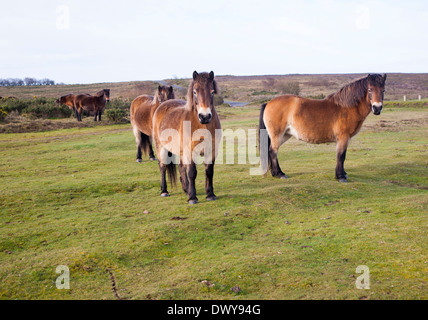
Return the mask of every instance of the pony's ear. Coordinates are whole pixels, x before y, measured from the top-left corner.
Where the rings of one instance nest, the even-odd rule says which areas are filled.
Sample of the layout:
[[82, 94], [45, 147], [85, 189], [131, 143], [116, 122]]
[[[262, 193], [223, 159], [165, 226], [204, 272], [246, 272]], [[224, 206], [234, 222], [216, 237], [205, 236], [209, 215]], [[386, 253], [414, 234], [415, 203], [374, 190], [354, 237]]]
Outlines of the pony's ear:
[[159, 85], [158, 87], [158, 91], [161, 91], [162, 89], [163, 88]]
[[217, 94], [219, 93], [217, 82], [214, 80], [213, 81], [213, 85], [214, 93]]
[[171, 85], [169, 88], [169, 92], [173, 92], [173, 87]]
[[384, 73], [383, 78], [384, 83], [387, 77], [387, 74], [385, 74]]
[[209, 74], [210, 80], [214, 80], [214, 73], [212, 70]]
[[197, 71], [194, 71], [193, 74], [193, 80], [196, 80], [199, 75]]

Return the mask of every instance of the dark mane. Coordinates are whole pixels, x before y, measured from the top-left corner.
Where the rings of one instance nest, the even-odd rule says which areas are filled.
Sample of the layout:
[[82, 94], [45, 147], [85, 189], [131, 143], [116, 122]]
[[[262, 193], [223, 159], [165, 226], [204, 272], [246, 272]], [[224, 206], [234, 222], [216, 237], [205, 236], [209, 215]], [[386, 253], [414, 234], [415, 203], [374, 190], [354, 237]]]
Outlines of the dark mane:
[[383, 76], [379, 74], [369, 74], [367, 77], [357, 80], [343, 87], [337, 92], [329, 95], [326, 99], [331, 101], [340, 106], [349, 108], [357, 106], [366, 96], [369, 84], [373, 86], [381, 87], [385, 85], [385, 81], [386, 75]]
[[[194, 103], [193, 99], [194, 97], [193, 93], [194, 85], [197, 83], [202, 84], [202, 85], [207, 83], [210, 79], [210, 74], [206, 72], [204, 72], [198, 74], [198, 79], [196, 80], [192, 80], [189, 86], [187, 93], [187, 101], [186, 108], [191, 109], [193, 108]], [[218, 93], [218, 86], [215, 80], [213, 80], [214, 93]]]
[[358, 80], [342, 87], [338, 92], [328, 95], [327, 99], [343, 107], [348, 107], [348, 108], [356, 106], [366, 97], [368, 86], [368, 78], [367, 77]]

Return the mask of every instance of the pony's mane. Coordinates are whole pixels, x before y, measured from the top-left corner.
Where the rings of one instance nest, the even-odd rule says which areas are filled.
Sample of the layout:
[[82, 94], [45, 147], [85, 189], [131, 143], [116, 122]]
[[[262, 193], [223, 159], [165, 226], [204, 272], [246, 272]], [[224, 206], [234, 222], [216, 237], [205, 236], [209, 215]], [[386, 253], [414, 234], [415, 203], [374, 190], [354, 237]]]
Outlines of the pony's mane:
[[[203, 72], [198, 74], [198, 76], [197, 80], [192, 80], [189, 86], [187, 93], [187, 102], [185, 108], [189, 110], [193, 110], [194, 101], [194, 97], [193, 93], [194, 85], [197, 83], [204, 85], [205, 84], [209, 81], [211, 81], [210, 78], [210, 74], [206, 72]], [[214, 93], [218, 93], [218, 86], [215, 80], [211, 80], [213, 81], [213, 85]]]
[[381, 87], [385, 85], [386, 74], [383, 76], [379, 74], [369, 74], [367, 77], [357, 80], [343, 87], [337, 92], [329, 95], [326, 99], [331, 101], [340, 106], [349, 108], [357, 106], [366, 96], [369, 84], [374, 86]]
[[367, 91], [368, 87], [368, 78], [366, 77], [353, 82], [342, 87], [338, 92], [330, 94], [327, 98], [329, 100], [340, 106], [349, 108], [357, 106], [366, 96]]

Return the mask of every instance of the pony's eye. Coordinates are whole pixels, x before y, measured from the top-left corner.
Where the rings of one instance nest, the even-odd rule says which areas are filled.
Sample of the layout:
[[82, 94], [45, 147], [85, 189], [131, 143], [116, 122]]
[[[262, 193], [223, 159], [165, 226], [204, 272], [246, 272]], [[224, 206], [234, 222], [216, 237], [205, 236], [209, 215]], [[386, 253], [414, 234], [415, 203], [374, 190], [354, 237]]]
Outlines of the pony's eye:
[[193, 90], [194, 95], [197, 95], [197, 91], [195, 90]]
[[211, 95], [214, 95], [215, 93], [215, 91], [213, 89], [211, 92]]

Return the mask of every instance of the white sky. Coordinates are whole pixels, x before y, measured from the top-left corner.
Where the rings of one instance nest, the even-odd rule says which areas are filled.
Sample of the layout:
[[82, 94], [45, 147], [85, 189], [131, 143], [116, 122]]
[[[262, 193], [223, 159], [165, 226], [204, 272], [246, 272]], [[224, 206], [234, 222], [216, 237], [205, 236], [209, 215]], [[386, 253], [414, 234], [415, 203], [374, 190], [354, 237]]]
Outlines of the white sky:
[[175, 77], [190, 77], [193, 71], [214, 71], [216, 75], [239, 75], [313, 73], [422, 72], [428, 72], [428, 1], [381, 1], [309, 0], [305, 1], [263, 0], [132, 0], [113, 1], [65, 0], [11, 1], [0, 0], [0, 78], [17, 77], [51, 78], [57, 82], [76, 83], [110, 82], [140, 80], [157, 80]]

